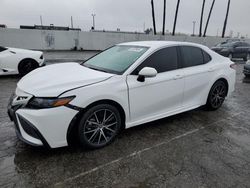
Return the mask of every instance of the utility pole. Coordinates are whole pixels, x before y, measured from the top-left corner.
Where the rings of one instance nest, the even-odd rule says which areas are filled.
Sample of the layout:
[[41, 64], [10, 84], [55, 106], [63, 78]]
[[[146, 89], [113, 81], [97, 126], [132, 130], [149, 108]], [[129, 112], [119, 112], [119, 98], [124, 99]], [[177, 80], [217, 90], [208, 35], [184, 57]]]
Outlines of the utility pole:
[[195, 36], [195, 29], [196, 21], [193, 21], [193, 36]]
[[156, 35], [156, 28], [155, 19], [154, 6], [154, 2], [155, 1], [151, 0], [152, 13], [153, 25], [154, 31], [154, 35]]
[[42, 16], [40, 14], [40, 21], [41, 27], [43, 25]]
[[165, 35], [165, 26], [166, 12], [166, 0], [164, 0], [164, 4], [163, 8], [164, 6], [163, 15], [163, 24], [162, 35]]
[[200, 25], [199, 37], [203, 36], [202, 35], [202, 31], [203, 17], [204, 12], [205, 2], [207, 0], [203, 0], [202, 8], [201, 12]]
[[73, 17], [71, 15], [71, 28], [73, 28]]
[[174, 21], [174, 23], [172, 35], [174, 36], [175, 34], [176, 25], [177, 21], [179, 8], [180, 0], [178, 0], [177, 3], [176, 7], [176, 11]]
[[208, 26], [210, 19], [213, 9], [215, 2], [215, 0], [213, 0], [210, 10], [206, 24], [205, 29], [203, 36], [204, 37], [206, 37], [206, 34]]
[[228, 0], [228, 4], [227, 8], [226, 17], [224, 23], [222, 35], [222, 38], [226, 37], [225, 36], [225, 35], [227, 24], [229, 12], [231, 0]]
[[94, 31], [95, 29], [95, 18], [96, 14], [92, 14], [93, 20], [93, 26], [92, 27]]

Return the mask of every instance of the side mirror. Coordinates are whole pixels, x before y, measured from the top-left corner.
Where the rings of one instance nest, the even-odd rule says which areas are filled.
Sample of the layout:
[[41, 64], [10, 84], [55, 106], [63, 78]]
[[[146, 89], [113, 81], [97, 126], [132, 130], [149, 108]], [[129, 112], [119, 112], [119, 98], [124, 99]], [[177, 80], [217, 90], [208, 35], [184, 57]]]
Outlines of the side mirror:
[[137, 79], [138, 81], [143, 82], [145, 81], [145, 78], [149, 78], [156, 77], [157, 73], [156, 69], [149, 67], [144, 67], [139, 73], [139, 75]]

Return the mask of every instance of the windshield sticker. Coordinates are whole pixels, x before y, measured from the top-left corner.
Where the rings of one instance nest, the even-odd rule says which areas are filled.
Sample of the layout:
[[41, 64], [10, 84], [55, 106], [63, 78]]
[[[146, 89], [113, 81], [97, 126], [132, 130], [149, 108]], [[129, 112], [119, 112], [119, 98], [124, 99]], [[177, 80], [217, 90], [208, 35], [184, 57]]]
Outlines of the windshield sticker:
[[143, 48], [129, 48], [128, 51], [135, 52], [139, 52], [143, 51]]

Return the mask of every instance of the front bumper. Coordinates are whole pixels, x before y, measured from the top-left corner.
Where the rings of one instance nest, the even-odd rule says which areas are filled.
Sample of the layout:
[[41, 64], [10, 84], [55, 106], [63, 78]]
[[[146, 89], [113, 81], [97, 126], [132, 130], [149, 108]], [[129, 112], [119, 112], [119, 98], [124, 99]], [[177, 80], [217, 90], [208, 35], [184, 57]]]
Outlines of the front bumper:
[[45, 59], [40, 59], [39, 63], [39, 67], [45, 66]]
[[15, 124], [16, 133], [20, 140], [24, 141], [24, 142], [34, 146], [44, 146], [50, 148], [54, 148], [66, 146], [68, 145], [67, 140], [67, 134], [69, 125], [71, 121], [79, 111], [63, 106], [54, 108], [44, 109], [31, 109], [25, 108], [25, 104], [12, 105], [11, 99], [8, 106], [8, 114], [10, 118]]

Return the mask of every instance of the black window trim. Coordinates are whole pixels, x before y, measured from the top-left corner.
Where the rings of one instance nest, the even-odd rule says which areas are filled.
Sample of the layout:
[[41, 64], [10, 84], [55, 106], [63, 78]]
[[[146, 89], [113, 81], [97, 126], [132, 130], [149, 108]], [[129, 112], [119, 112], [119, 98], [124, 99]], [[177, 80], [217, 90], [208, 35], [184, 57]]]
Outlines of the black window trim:
[[179, 45], [175, 45], [171, 46], [164, 46], [153, 51], [149, 54], [142, 60], [140, 64], [139, 64], [132, 70], [131, 71], [129, 75], [136, 75], [137, 77], [138, 73], [135, 73], [136, 69], [150, 57], [157, 52], [166, 48], [168, 48], [175, 47], [177, 52], [177, 69], [163, 72], [157, 74], [159, 74], [164, 73], [172, 71], [174, 71], [178, 70], [182, 68], [180, 57], [181, 57], [180, 54]]

